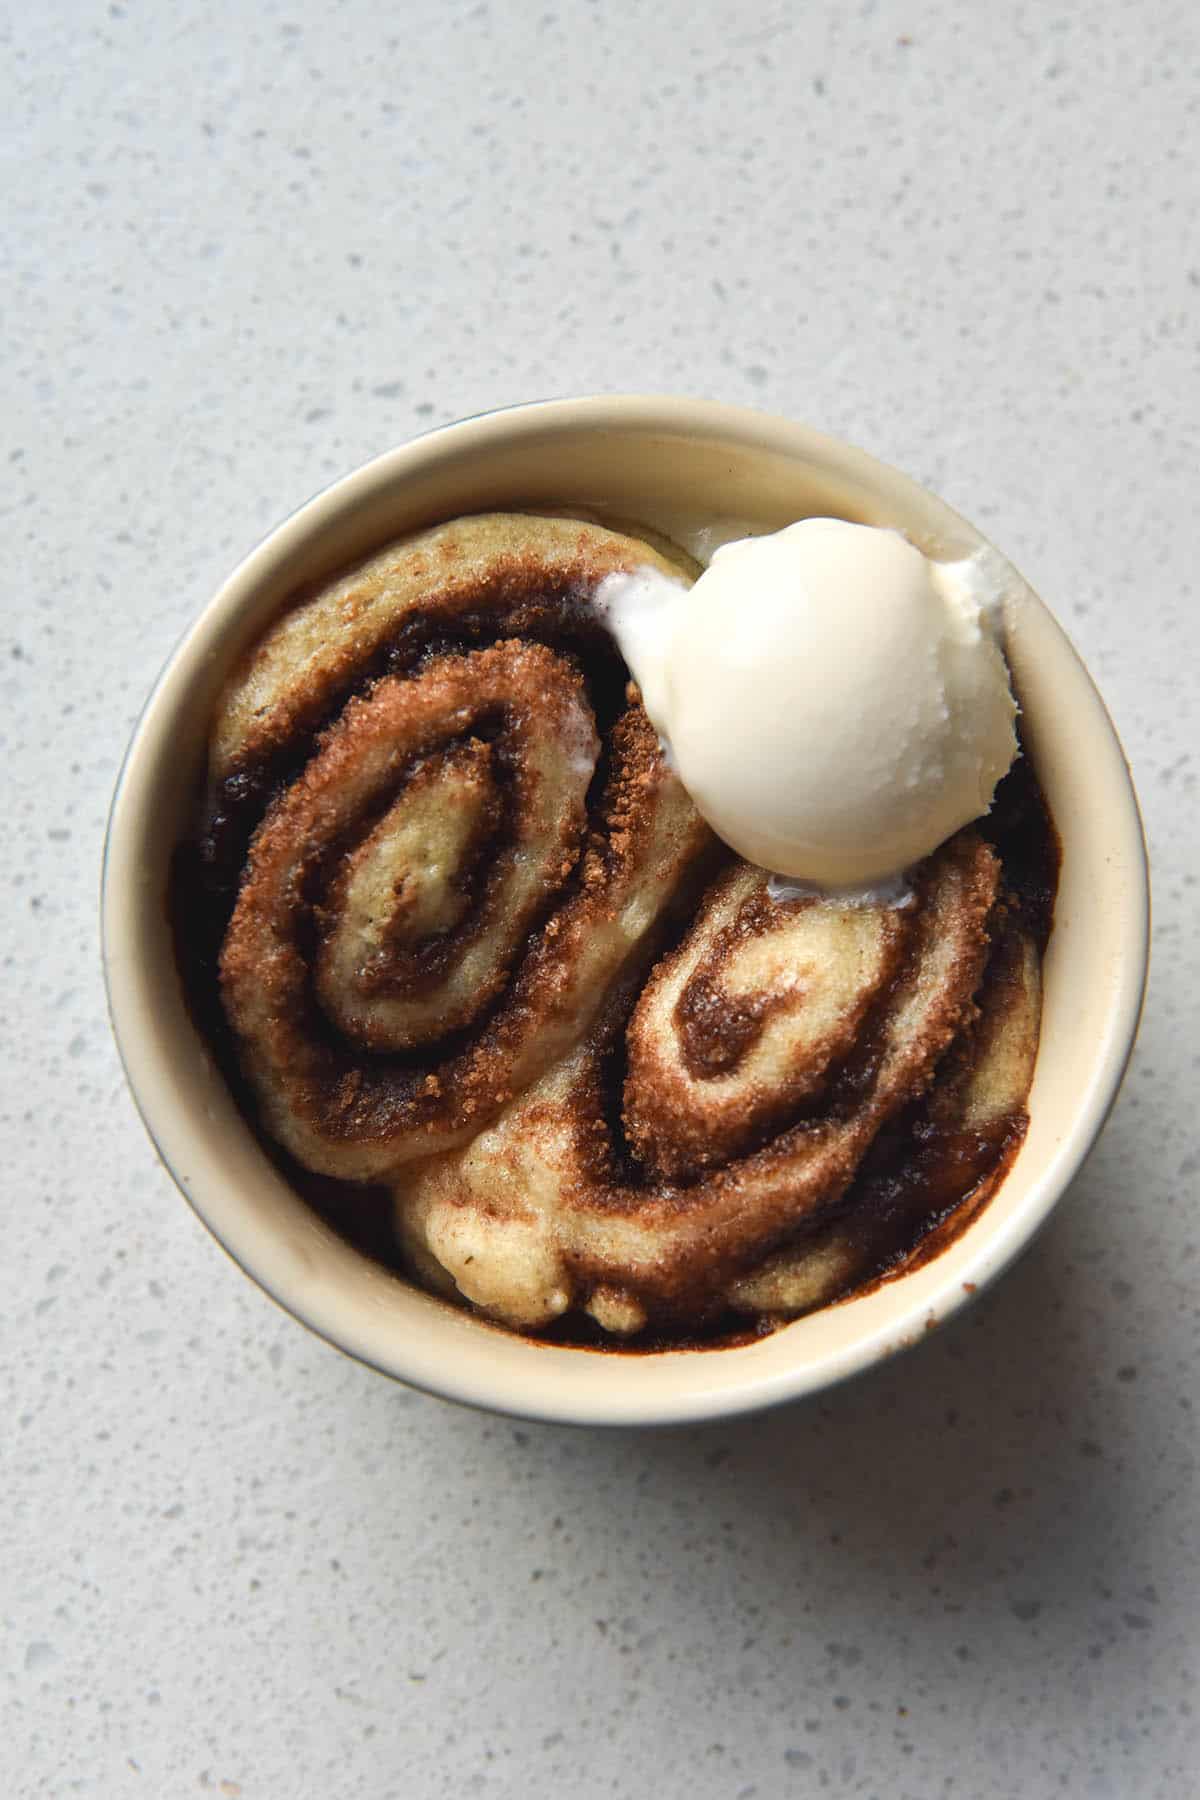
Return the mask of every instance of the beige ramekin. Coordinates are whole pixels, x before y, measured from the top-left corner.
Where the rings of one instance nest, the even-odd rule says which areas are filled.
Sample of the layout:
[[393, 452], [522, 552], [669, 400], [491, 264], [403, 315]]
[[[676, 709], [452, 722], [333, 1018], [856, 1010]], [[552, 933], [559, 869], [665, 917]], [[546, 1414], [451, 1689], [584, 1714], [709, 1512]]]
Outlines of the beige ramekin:
[[1120, 745], [1099, 695], [1059, 625], [1009, 566], [1008, 648], [1029, 748], [1063, 842], [1061, 883], [1045, 974], [1044, 1018], [1026, 1141], [1000, 1190], [961, 1237], [922, 1268], [741, 1348], [628, 1356], [541, 1345], [488, 1325], [398, 1280], [337, 1239], [280, 1178], [240, 1116], [184, 1008], [166, 912], [167, 867], [195, 789], [209, 715], [225, 670], [295, 588], [375, 549], [403, 531], [468, 512], [508, 506], [575, 506], [672, 530], [687, 522], [729, 516], [775, 527], [817, 512], [901, 528], [931, 556], [958, 557], [981, 547], [982, 537], [934, 496], [861, 452], [797, 424], [749, 410], [671, 397], [600, 397], [533, 404], [453, 424], [384, 455], [317, 496], [279, 527], [234, 572], [170, 658], [135, 731], [113, 801], [103, 881], [103, 944], [112, 1020], [132, 1091], [159, 1153], [195, 1211], [242, 1269], [303, 1324], [379, 1371], [448, 1398], [527, 1417], [583, 1424], [662, 1424], [734, 1415], [818, 1391], [914, 1343], [998, 1275], [1037, 1232], [1085, 1159], [1114, 1100], [1135, 1036], [1147, 970], [1148, 877], [1138, 806]]

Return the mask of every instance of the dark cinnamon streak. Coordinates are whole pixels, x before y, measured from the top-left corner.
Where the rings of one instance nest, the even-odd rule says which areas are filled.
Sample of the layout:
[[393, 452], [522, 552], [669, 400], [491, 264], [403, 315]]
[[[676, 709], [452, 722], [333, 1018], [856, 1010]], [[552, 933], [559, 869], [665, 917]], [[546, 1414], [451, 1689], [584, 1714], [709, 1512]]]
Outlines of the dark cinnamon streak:
[[[690, 977], [678, 1002], [675, 1016], [681, 1042], [682, 1060], [688, 1072], [704, 1079], [732, 1073], [761, 1035], [763, 1024], [781, 1004], [779, 995], [767, 994], [730, 997], [722, 991], [718, 977], [702, 967]], [[725, 948], [720, 938], [714, 945], [714, 959]]]

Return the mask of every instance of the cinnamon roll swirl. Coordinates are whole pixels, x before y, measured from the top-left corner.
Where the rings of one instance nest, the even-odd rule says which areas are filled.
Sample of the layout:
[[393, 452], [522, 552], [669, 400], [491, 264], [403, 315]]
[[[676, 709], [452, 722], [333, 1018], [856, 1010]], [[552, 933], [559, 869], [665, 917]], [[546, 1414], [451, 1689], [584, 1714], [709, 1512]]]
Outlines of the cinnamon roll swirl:
[[978, 1204], [1022, 1133], [1040, 1012], [1038, 928], [1007, 872], [1005, 843], [963, 830], [917, 871], [903, 907], [773, 898], [765, 876], [716, 842], [675, 777], [592, 603], [603, 577], [649, 564], [686, 580], [695, 572], [680, 552], [583, 521], [516, 514], [470, 517], [413, 536], [289, 607], [235, 671], [216, 712], [194, 869], [212, 928], [207, 965], [239, 1080], [263, 1130], [304, 1172], [362, 1185], [373, 1208], [390, 1208], [406, 1265], [429, 1285], [519, 1330], [543, 1330], [574, 1317], [604, 1335], [686, 1335], [734, 1315], [770, 1322], [817, 1306], [911, 1252], [925, 1229], [964, 1203]]

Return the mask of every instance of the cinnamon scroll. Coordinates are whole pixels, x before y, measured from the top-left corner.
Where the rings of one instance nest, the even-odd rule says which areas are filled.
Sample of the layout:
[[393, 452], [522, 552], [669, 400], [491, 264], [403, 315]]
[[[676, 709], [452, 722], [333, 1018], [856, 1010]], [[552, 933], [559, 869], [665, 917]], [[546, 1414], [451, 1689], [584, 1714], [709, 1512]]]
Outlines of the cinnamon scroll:
[[1021, 1132], [1040, 1008], [1038, 951], [1007, 898], [1001, 859], [973, 829], [961, 833], [917, 871], [908, 905], [851, 907], [772, 897], [765, 877], [717, 844], [677, 781], [592, 605], [604, 576], [649, 564], [687, 579], [687, 563], [642, 540], [574, 519], [495, 514], [467, 518], [409, 538], [290, 607], [247, 656], [226, 689], [214, 724], [199, 846], [220, 926], [217, 965], [222, 1008], [261, 1126], [306, 1169], [347, 1182], [388, 1184], [407, 1261], [427, 1283], [518, 1329], [542, 1329], [570, 1313], [611, 1334], [687, 1333], [732, 1311], [770, 1320], [825, 1302], [911, 1244], [918, 1224], [981, 1191]]

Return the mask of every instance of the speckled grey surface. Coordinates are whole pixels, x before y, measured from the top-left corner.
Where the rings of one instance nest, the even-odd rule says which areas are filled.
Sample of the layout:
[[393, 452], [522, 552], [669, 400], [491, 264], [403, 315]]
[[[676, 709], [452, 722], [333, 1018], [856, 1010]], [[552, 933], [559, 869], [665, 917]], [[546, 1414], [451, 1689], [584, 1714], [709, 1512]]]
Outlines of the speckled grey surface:
[[[3, 1658], [0, 1788], [6, 1795], [399, 1797], [486, 1794], [959, 1797], [1182, 1796], [1196, 1791], [1198, 1562], [1195, 1475], [1197, 1115], [1196, 730], [1200, 257], [1194, 161], [1200, 33], [1189, 5], [785, 5], [447, 4], [82, 5], [9, 11], [5, 261], [4, 942]], [[1137, 773], [1156, 868], [1156, 960], [1139, 1053], [1107, 1134], [1049, 1231], [999, 1290], [915, 1354], [818, 1403], [731, 1427], [642, 1436], [512, 1426], [406, 1393], [338, 1357], [273, 1309], [220, 1255], [159, 1170], [122, 1085], [98, 977], [96, 892], [104, 819], [118, 758], [143, 696], [174, 640], [243, 550], [314, 487], [430, 423], [527, 397], [602, 389], [671, 389], [763, 404], [839, 432], [929, 482], [993, 535], [1061, 615], [1102, 684]]]

